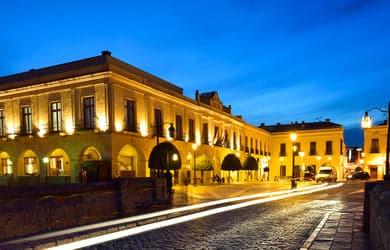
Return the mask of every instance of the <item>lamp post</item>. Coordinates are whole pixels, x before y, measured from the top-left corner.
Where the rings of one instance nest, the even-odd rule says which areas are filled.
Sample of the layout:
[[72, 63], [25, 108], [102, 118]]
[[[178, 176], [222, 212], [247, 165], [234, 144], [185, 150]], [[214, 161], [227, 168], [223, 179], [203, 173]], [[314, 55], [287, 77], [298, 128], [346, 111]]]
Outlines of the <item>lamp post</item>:
[[295, 189], [296, 187], [296, 180], [294, 178], [294, 173], [295, 157], [295, 143], [297, 136], [295, 133], [291, 133], [293, 134], [290, 134], [290, 138], [292, 142], [292, 167], [291, 184], [291, 189]]
[[196, 151], [198, 146], [195, 142], [193, 145], [192, 143], [192, 148], [194, 152], [193, 156], [193, 160], [194, 176], [194, 187], [196, 184]]
[[45, 181], [47, 184], [48, 172], [48, 164], [49, 160], [48, 157], [44, 157], [43, 160], [43, 164], [44, 162], [46, 172]]
[[362, 119], [361, 123], [363, 128], [370, 128], [372, 125], [372, 118], [367, 113], [373, 110], [378, 110], [384, 113], [387, 113], [387, 127], [386, 150], [385, 167], [385, 171], [384, 180], [386, 180], [390, 181], [389, 153], [390, 145], [389, 141], [390, 123], [389, 118], [390, 120], [390, 101], [388, 104], [388, 108], [389, 109], [385, 110], [381, 108], [375, 107], [365, 112], [364, 118], [363, 116]]

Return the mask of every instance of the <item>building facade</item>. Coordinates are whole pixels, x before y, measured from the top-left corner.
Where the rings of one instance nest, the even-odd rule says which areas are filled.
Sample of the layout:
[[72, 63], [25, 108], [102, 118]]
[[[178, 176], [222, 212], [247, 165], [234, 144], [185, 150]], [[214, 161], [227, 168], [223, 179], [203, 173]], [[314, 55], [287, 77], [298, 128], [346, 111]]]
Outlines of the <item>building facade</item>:
[[[84, 171], [91, 163], [97, 166], [96, 174], [99, 178], [108, 179], [122, 177], [148, 177], [154, 174], [150, 167], [150, 158], [152, 150], [163, 141], [173, 145], [179, 154], [174, 160], [181, 159], [181, 166], [174, 174], [174, 183], [193, 183], [195, 179], [207, 183], [216, 175], [236, 181], [282, 179], [291, 175], [292, 147], [289, 134], [295, 131], [300, 146], [298, 152], [305, 152], [294, 158], [298, 168], [297, 175], [326, 163], [336, 166], [342, 177], [344, 141], [343, 143], [343, 127], [328, 121], [316, 124], [295, 124], [291, 126], [263, 126], [257, 127], [247, 123], [239, 116], [233, 115], [230, 106], [223, 105], [216, 92], [201, 93], [196, 91], [194, 99], [184, 96], [181, 88], [113, 57], [109, 51], [103, 51], [101, 55], [77, 61], [21, 73], [0, 78], [0, 185], [23, 185], [41, 183], [76, 183], [84, 181]], [[259, 169], [253, 171], [222, 171], [221, 166], [226, 156], [234, 154], [243, 164], [249, 157], [256, 160]], [[209, 167], [206, 172], [201, 170], [205, 161]], [[108, 172], [98, 171], [108, 168]]]
[[363, 170], [369, 173], [371, 179], [376, 179], [383, 180], [385, 173], [386, 154], [387, 130], [387, 122], [381, 125], [376, 125], [369, 128], [364, 128], [364, 145], [361, 159], [363, 163]]
[[[0, 78], [0, 132], [1, 184], [20, 183], [25, 184], [41, 182], [57, 183], [68, 182], [73, 183], [82, 181], [82, 172], [83, 166], [93, 162], [109, 166], [111, 178], [131, 176], [136, 177], [146, 177], [152, 175], [148, 163], [152, 149], [159, 143], [167, 141], [173, 144], [179, 152], [182, 163], [181, 169], [175, 172], [175, 183], [183, 183], [185, 179], [194, 176], [195, 157], [205, 159], [212, 163], [212, 171], [197, 174], [209, 181], [213, 175], [223, 176], [220, 166], [226, 154], [234, 154], [243, 162], [250, 153], [259, 163], [270, 154], [270, 132], [248, 124], [239, 116], [231, 115], [231, 107], [225, 107], [219, 99], [217, 92], [201, 93], [197, 92], [194, 99], [184, 96], [181, 88], [132, 66], [111, 56], [111, 52], [105, 51], [99, 56], [4, 77]], [[176, 131], [172, 139], [168, 130], [172, 125]]]
[[[320, 166], [326, 165], [335, 167], [337, 171], [337, 177], [339, 181], [345, 178], [345, 171], [344, 167], [346, 163], [344, 136], [344, 130], [343, 126], [332, 122], [328, 119], [321, 122], [299, 123], [297, 122], [289, 124], [279, 124], [271, 126], [260, 126], [271, 132], [271, 152], [273, 152], [270, 164], [270, 177], [275, 179], [294, 176], [296, 178], [307, 178], [314, 177]], [[296, 137], [294, 142], [290, 137], [293, 133]], [[294, 171], [293, 168], [293, 156], [294, 158]]]

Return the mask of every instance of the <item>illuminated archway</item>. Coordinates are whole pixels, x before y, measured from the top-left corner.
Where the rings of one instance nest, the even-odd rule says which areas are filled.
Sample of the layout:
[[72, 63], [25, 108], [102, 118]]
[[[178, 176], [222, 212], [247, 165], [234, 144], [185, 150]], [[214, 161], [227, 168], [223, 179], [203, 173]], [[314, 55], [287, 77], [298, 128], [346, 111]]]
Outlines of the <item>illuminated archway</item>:
[[118, 159], [117, 167], [118, 175], [122, 177], [134, 177], [137, 175], [137, 171], [139, 164], [139, 155], [135, 148], [129, 145], [124, 145], [126, 146], [123, 146], [118, 154], [117, 161]]
[[54, 150], [48, 155], [48, 160], [46, 168], [47, 174], [47, 176], [71, 176], [70, 161], [68, 154], [63, 150], [64, 149], [58, 148]]
[[172, 143], [168, 142], [164, 142], [155, 146], [152, 151], [149, 157], [149, 168], [155, 170], [159, 173], [160, 171], [169, 170], [179, 170], [181, 167], [181, 157], [179, 152], [175, 146]]
[[81, 156], [81, 163], [82, 161], [95, 160], [101, 160], [102, 158], [102, 157], [99, 151], [94, 147], [89, 147], [85, 149]]
[[6, 152], [1, 152], [0, 155], [0, 175], [11, 175], [13, 174], [13, 170], [12, 166], [13, 164], [11, 159], [10, 158], [9, 154]]
[[18, 158], [17, 163], [17, 175], [22, 176], [35, 176], [40, 174], [40, 162], [38, 157], [35, 152], [29, 149], [22, 152]]

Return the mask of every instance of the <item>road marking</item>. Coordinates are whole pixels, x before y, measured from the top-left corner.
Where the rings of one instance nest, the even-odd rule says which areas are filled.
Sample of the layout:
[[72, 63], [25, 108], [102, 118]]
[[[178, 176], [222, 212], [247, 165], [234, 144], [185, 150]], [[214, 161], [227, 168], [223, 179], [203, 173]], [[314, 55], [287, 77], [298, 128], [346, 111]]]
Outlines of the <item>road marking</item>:
[[303, 247], [300, 248], [300, 250], [305, 250], [309, 249], [309, 248], [313, 243], [316, 238], [331, 214], [334, 212], [332, 211], [328, 212], [327, 212], [321, 221], [317, 226], [310, 236], [309, 237], [305, 242], [303, 246]]

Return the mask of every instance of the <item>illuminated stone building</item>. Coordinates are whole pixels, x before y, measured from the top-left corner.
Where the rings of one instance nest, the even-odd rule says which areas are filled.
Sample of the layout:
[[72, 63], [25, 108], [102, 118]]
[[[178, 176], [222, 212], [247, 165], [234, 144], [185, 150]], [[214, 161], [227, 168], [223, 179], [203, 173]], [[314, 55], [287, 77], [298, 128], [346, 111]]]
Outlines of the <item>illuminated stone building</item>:
[[[293, 145], [295, 145], [294, 162], [294, 177], [299, 178], [304, 177], [305, 173], [314, 175], [318, 172], [319, 166], [325, 165], [334, 166], [337, 170], [338, 180], [344, 179], [344, 166], [346, 162], [344, 138], [344, 130], [343, 126], [332, 122], [328, 119], [324, 121], [316, 122], [306, 122], [286, 124], [279, 124], [271, 126], [259, 126], [271, 132], [271, 141], [270, 141], [272, 156], [270, 163], [270, 178], [281, 178], [292, 175], [292, 165]], [[292, 133], [296, 134], [296, 139], [294, 143], [290, 137]]]
[[[221, 170], [221, 163], [226, 155], [234, 154], [243, 162], [249, 154], [259, 162], [265, 162], [261, 167], [266, 167], [266, 159], [270, 154], [271, 133], [265, 130], [246, 123], [242, 118], [231, 113], [231, 107], [225, 107], [219, 99], [217, 92], [201, 93], [197, 92], [194, 99], [184, 96], [181, 88], [115, 58], [106, 50], [99, 56], [54, 66], [29, 71], [0, 78], [0, 184], [73, 183], [82, 181], [82, 167], [92, 163], [109, 167], [110, 173], [103, 173], [104, 177], [147, 177], [152, 175], [148, 165], [150, 154], [157, 143], [169, 141], [178, 151], [182, 164], [180, 169], [174, 175], [176, 183], [183, 183], [185, 179], [194, 176], [194, 156], [205, 159], [212, 164], [213, 170], [204, 173], [204, 181], [209, 182], [212, 175], [227, 176]], [[170, 138], [168, 130], [172, 125], [175, 130], [174, 138]], [[199, 170], [197, 177], [202, 176]]]
[[362, 154], [363, 164], [364, 165], [363, 170], [369, 173], [371, 179], [376, 179], [383, 180], [385, 173], [386, 152], [387, 130], [387, 125], [386, 121], [381, 125], [377, 125], [364, 129], [364, 145]]
[[[83, 181], [83, 170], [92, 165], [96, 167], [98, 179], [108, 179], [122, 177], [148, 177], [154, 174], [149, 167], [152, 150], [164, 142], [174, 146], [179, 155], [167, 160], [181, 160], [181, 168], [174, 173], [174, 183], [193, 183], [195, 178], [206, 183], [212, 182], [212, 176], [231, 177], [229, 181], [262, 180], [282, 179], [291, 175], [291, 161], [292, 143], [289, 136], [294, 131], [297, 135], [298, 150], [305, 153], [295, 157], [298, 176], [311, 167], [315, 168], [326, 163], [337, 167], [341, 177], [344, 158], [343, 127], [330, 121], [257, 127], [247, 123], [240, 116], [232, 115], [232, 107], [223, 105], [216, 92], [201, 93], [196, 91], [194, 99], [184, 96], [181, 88], [113, 57], [109, 51], [103, 51], [101, 55], [77, 61], [7, 76], [0, 78], [0, 185], [24, 185], [42, 183], [75, 183]], [[258, 166], [258, 171], [222, 171], [221, 166], [226, 156], [234, 154], [242, 164], [249, 158], [254, 158]], [[194, 166], [198, 169], [205, 163], [213, 169], [209, 171], [194, 171]], [[169, 131], [174, 127], [173, 138]], [[108, 168], [108, 172], [99, 170]]]

